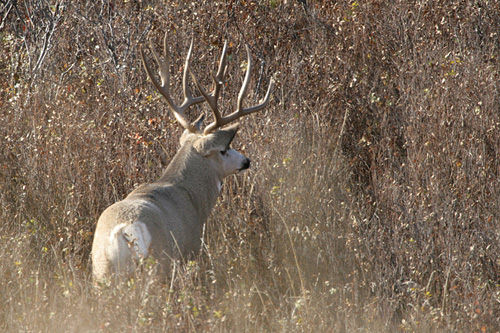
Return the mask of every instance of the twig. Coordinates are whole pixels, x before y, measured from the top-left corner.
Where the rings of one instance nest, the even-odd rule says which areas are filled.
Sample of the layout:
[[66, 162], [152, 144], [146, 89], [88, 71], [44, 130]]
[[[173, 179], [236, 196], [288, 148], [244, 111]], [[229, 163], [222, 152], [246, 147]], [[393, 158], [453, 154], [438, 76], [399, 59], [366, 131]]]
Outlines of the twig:
[[335, 157], [337, 156], [337, 152], [344, 132], [346, 121], [347, 117], [348, 119], [349, 109], [347, 108], [344, 115], [343, 122], [341, 126], [341, 129], [338, 137], [333, 156]]
[[442, 301], [441, 310], [444, 314], [445, 311], [445, 307], [447, 306], [448, 290], [449, 279], [451, 271], [451, 265], [452, 267], [451, 260], [447, 271], [447, 273], [445, 283], [443, 287], [443, 297]]
[[302, 274], [302, 271], [300, 267], [296, 253], [294, 244], [291, 235], [290, 231], [286, 222], [284, 218], [280, 213], [278, 209], [273, 205], [272, 207], [273, 209], [277, 214], [285, 227], [290, 243], [295, 263], [297, 269], [301, 287], [302, 296], [306, 296], [306, 291]]
[[5, 4], [4, 9], [8, 6], [8, 9], [7, 9], [5, 14], [2, 19], [2, 21], [0, 25], [0, 30], [2, 30], [5, 24], [7, 18], [10, 12], [13, 7], [13, 5], [9, 2]]

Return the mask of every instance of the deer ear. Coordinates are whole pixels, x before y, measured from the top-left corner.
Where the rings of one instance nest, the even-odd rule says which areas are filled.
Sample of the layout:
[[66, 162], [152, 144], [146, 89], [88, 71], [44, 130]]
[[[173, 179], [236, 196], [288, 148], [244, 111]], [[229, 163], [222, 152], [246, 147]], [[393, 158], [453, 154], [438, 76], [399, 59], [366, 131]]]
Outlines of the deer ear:
[[198, 133], [201, 133], [201, 131], [203, 123], [205, 116], [205, 115], [203, 112], [195, 121], [190, 124], [196, 129]]
[[215, 139], [215, 135], [214, 134], [210, 134], [210, 135], [199, 137], [193, 144], [193, 148], [201, 155], [206, 157], [207, 156], [216, 151], [220, 150], [224, 150], [224, 146], [222, 145], [218, 145]]
[[236, 124], [225, 129], [217, 131], [208, 135], [200, 137], [199, 139], [194, 142], [193, 146], [197, 152], [204, 156], [207, 156], [214, 152], [224, 150], [229, 146], [235, 135], [238, 129], [238, 125]]
[[231, 137], [230, 141], [232, 141], [237, 132], [239, 128], [239, 123], [235, 123], [230, 126], [226, 127], [225, 129], [219, 130], [219, 132], [223, 132], [227, 133], [227, 135]]

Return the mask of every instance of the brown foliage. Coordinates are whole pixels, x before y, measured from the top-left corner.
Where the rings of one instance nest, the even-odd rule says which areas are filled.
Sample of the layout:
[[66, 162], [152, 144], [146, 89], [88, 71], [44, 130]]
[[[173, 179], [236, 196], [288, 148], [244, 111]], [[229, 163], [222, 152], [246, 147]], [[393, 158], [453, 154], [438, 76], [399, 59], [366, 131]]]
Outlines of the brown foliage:
[[[232, 331], [395, 331], [498, 331], [500, 288], [500, 185], [499, 39], [500, 5], [495, 1], [371, 1], [367, 2], [270, 0], [266, 1], [62, 1], [53, 4], [43, 1], [2, 1], [0, 30], [0, 224], [1, 235], [0, 329], [11, 331], [227, 330]], [[245, 57], [243, 44], [248, 44], [256, 62], [250, 99], [258, 100], [265, 92], [268, 77], [276, 72], [277, 83], [268, 112], [245, 120], [238, 137], [239, 145], [253, 161], [251, 170], [228, 181], [206, 228], [204, 248], [197, 261], [178, 266], [167, 286], [156, 280], [154, 259], [147, 263], [137, 277], [116, 288], [94, 289], [90, 280], [89, 252], [96, 219], [105, 207], [124, 196], [138, 184], [157, 178], [175, 152], [180, 130], [145, 75], [138, 57], [137, 47], [149, 39], [157, 46], [164, 31], [169, 31], [175, 97], [190, 36], [197, 36], [193, 67], [205, 87], [224, 39], [230, 40], [230, 72], [221, 108], [233, 110]]]

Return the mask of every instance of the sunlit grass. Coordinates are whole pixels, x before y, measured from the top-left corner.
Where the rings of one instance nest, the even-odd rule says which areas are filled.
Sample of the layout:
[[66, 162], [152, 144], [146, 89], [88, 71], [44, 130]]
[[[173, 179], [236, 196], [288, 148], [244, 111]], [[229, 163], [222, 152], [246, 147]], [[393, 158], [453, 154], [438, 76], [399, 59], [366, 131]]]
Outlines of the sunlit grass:
[[[458, 2], [321, 2], [276, 1], [264, 2], [176, 2], [144, 4], [132, 2], [77, 2], [58, 8], [41, 3], [38, 11], [18, 12], [11, 8], [0, 36], [0, 152], [0, 331], [252, 331], [360, 332], [387, 331], [462, 331], [493, 332], [498, 329], [499, 275], [499, 119], [497, 89], [498, 37], [495, 7]], [[192, 66], [207, 87], [211, 78], [200, 75], [212, 68], [224, 36], [230, 40], [231, 65], [221, 107], [232, 109], [239, 89], [240, 65], [245, 59], [243, 43], [250, 44], [257, 74], [248, 99], [257, 101], [265, 93], [260, 79], [276, 72], [277, 85], [267, 112], [243, 120], [234, 144], [252, 160], [251, 170], [228, 179], [205, 229], [202, 251], [188, 263], [177, 263], [168, 277], [158, 276], [155, 259], [147, 259], [132, 279], [96, 287], [91, 280], [89, 256], [95, 223], [101, 211], [140, 184], [158, 178], [177, 148], [180, 130], [145, 75], [137, 56], [137, 43], [143, 43], [145, 30], [155, 44], [168, 29], [173, 67], [172, 89], [178, 99], [182, 60], [193, 30], [197, 41]], [[57, 19], [54, 32], [48, 40], [49, 21]], [[39, 70], [34, 67], [44, 51]], [[201, 108], [188, 115], [194, 118]]]

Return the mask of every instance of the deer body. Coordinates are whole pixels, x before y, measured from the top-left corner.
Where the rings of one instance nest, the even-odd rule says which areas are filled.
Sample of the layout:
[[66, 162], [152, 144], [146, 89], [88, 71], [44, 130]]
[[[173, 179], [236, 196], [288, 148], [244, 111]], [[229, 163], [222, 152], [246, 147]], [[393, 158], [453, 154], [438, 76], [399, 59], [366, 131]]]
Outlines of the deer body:
[[[214, 79], [215, 83], [214, 91], [210, 94], [203, 91], [195, 77], [191, 74], [202, 96], [193, 97], [188, 89], [186, 81], [192, 47], [191, 43], [184, 70], [183, 84], [185, 101], [179, 106], [174, 104], [168, 92], [168, 63], [161, 61], [153, 50], [154, 57], [159, 65], [161, 84], [154, 77], [141, 49], [142, 59], [148, 75], [167, 102], [178, 121], [185, 129], [180, 141], [181, 146], [160, 179], [155, 182], [139, 186], [124, 199], [108, 207], [99, 218], [94, 236], [92, 251], [92, 270], [95, 281], [102, 281], [116, 273], [128, 275], [134, 271], [139, 260], [152, 255], [156, 258], [162, 267], [166, 269], [171, 259], [186, 258], [200, 250], [202, 228], [215, 204], [221, 188], [223, 178], [248, 168], [250, 164], [249, 159], [229, 147], [237, 131], [237, 124], [223, 129], [221, 127], [240, 117], [262, 109], [267, 103], [273, 83], [272, 79], [264, 101], [259, 105], [246, 109], [241, 108], [241, 102], [245, 95], [249, 79], [250, 63], [250, 55], [247, 48], [249, 62], [248, 71], [238, 99], [238, 109], [229, 116], [221, 116], [217, 108], [217, 99], [226, 69], [225, 60], [226, 45], [222, 54], [218, 73]], [[203, 116], [191, 124], [187, 121], [184, 112], [190, 105], [207, 101], [213, 112], [215, 121], [201, 131]], [[167, 49], [165, 37], [164, 48], [165, 54]]]
[[249, 160], [239, 153], [228, 151], [225, 155], [233, 155], [229, 161], [232, 169], [223, 169], [221, 156], [216, 156], [226, 148], [222, 146], [217, 147], [206, 156], [199, 153], [193, 146], [193, 139], [183, 145], [159, 180], [153, 183], [140, 186], [129, 194], [125, 199], [110, 206], [102, 214], [98, 222], [92, 251], [94, 276], [100, 281], [114, 271], [123, 271], [128, 274], [134, 270], [136, 260], [152, 254], [165, 266], [171, 258], [186, 258], [199, 250], [202, 228], [216, 202], [219, 193], [222, 180], [228, 174], [245, 169], [249, 164]]

